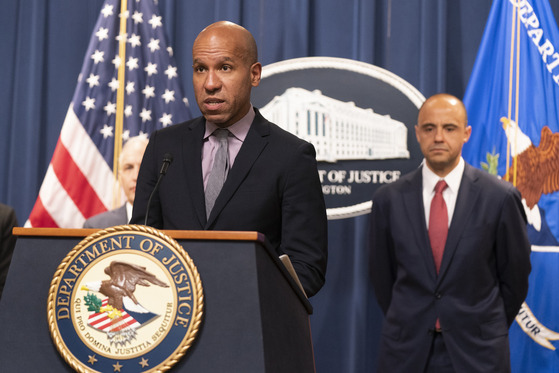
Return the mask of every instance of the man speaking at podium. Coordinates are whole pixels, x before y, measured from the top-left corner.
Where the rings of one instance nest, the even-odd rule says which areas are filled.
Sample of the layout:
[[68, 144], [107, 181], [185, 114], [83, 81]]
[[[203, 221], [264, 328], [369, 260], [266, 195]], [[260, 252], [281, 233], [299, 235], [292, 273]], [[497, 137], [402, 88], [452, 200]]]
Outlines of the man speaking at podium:
[[[324, 284], [327, 259], [327, 222], [324, 200], [318, 175], [314, 147], [266, 120], [250, 103], [251, 88], [259, 85], [262, 67], [257, 58], [257, 45], [249, 31], [231, 22], [217, 22], [201, 31], [193, 45], [193, 84], [197, 103], [203, 116], [189, 121], [154, 132], [151, 137], [140, 169], [131, 223], [147, 225], [162, 229], [197, 230], [254, 231], [264, 233], [277, 255], [288, 254], [308, 297], [314, 295]], [[156, 185], [161, 175], [158, 190]]]

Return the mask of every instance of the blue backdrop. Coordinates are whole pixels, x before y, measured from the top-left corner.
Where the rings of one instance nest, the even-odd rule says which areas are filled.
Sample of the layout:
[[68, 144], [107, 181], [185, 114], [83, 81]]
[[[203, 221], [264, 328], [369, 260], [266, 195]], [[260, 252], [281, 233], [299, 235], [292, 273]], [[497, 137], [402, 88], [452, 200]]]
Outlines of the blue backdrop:
[[[177, 62], [180, 76], [194, 115], [198, 115], [191, 84], [191, 47], [196, 34], [209, 23], [223, 19], [234, 21], [244, 26], [253, 33], [258, 43], [260, 59], [263, 65], [291, 58], [311, 56], [328, 56], [354, 59], [383, 67], [411, 83], [426, 97], [442, 90], [462, 98], [472, 69], [491, 5], [489, 0], [404, 0], [206, 0], [159, 0], [163, 23]], [[93, 27], [104, 0], [1, 0], [0, 25], [0, 176], [0, 201], [13, 206], [21, 224], [26, 220], [32, 208], [58, 138], [76, 83]], [[330, 222], [330, 260], [327, 284], [322, 292], [312, 300], [315, 307], [312, 323], [318, 372], [359, 372], [374, 371], [380, 315], [371, 290], [367, 285], [367, 274], [364, 268], [364, 233], [368, 216]], [[549, 0], [555, 15], [559, 14], [559, 0]]]

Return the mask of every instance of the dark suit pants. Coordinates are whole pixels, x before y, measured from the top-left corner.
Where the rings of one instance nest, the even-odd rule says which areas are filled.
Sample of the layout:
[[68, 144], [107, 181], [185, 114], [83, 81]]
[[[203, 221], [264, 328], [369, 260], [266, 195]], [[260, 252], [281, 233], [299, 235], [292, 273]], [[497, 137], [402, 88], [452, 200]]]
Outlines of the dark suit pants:
[[426, 373], [455, 373], [452, 364], [451, 360], [445, 345], [443, 333], [434, 331], [432, 332], [433, 338], [432, 343], [428, 359], [427, 364], [424, 371]]

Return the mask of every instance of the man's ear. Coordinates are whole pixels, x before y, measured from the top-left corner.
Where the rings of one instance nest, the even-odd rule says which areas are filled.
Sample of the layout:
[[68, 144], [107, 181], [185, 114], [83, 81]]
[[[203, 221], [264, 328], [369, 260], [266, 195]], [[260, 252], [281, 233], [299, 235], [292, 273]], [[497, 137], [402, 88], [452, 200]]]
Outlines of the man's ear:
[[467, 126], [465, 129], [465, 133], [464, 142], [465, 144], [469, 139], [471, 135], [471, 126]]
[[255, 87], [259, 85], [261, 79], [262, 67], [261, 63], [260, 62], [256, 62], [250, 67], [251, 79], [251, 83], [253, 87]]

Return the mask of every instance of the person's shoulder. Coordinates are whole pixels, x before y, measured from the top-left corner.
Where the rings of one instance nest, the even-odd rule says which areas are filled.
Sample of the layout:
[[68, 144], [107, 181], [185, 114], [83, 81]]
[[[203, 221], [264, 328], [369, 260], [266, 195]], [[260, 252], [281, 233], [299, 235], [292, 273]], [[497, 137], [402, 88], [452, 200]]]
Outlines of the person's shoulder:
[[258, 128], [256, 128], [260, 133], [264, 133], [268, 131], [272, 139], [279, 139], [284, 145], [293, 144], [293, 145], [310, 144], [309, 142], [304, 140], [292, 133], [284, 129], [277, 124], [270, 121], [263, 116], [256, 107], [255, 110], [256, 115], [253, 124]]
[[373, 196], [373, 199], [382, 198], [387, 198], [391, 195], [410, 191], [416, 180], [419, 189], [421, 186], [420, 180], [415, 179], [421, 177], [421, 168], [419, 168], [405, 174], [398, 179], [390, 183], [384, 184], [378, 187]]
[[110, 211], [107, 211], [93, 216], [85, 220], [84, 225], [83, 223], [83, 228], [98, 228], [100, 229], [103, 228], [99, 226], [102, 222], [106, 220], [106, 216], [108, 215]]
[[[96, 228], [103, 229], [112, 226], [122, 224], [126, 224], [126, 220], [125, 205], [121, 206], [121, 207], [98, 214], [91, 217], [84, 222], [84, 228]], [[124, 216], [122, 213], [124, 209]]]
[[189, 129], [193, 129], [200, 125], [203, 125], [205, 122], [201, 116], [179, 123], [171, 125], [161, 129], [157, 130], [154, 134], [159, 137], [176, 136], [178, 133], [183, 132]]
[[421, 182], [421, 167], [413, 170], [407, 173], [406, 173], [396, 180], [390, 183], [384, 185], [381, 187], [395, 189], [407, 188], [415, 181]]
[[491, 174], [486, 171], [476, 168], [468, 164], [466, 164], [465, 172], [474, 180], [482, 184], [485, 190], [494, 190], [507, 192], [511, 192], [516, 190], [512, 183], [504, 180], [498, 176]]
[[14, 213], [15, 212], [13, 208], [9, 206], [2, 203], [0, 203], [0, 214], [5, 215], [10, 215]]
[[498, 205], [512, 200], [520, 201], [522, 198], [520, 193], [516, 187], [514, 186], [512, 182], [504, 180], [498, 176], [476, 168], [472, 166], [466, 165], [465, 172], [473, 182], [478, 187], [485, 202], [486, 203], [492, 203]]
[[2, 225], [9, 224], [17, 225], [17, 220], [15, 210], [10, 206], [0, 203], [0, 221]]

